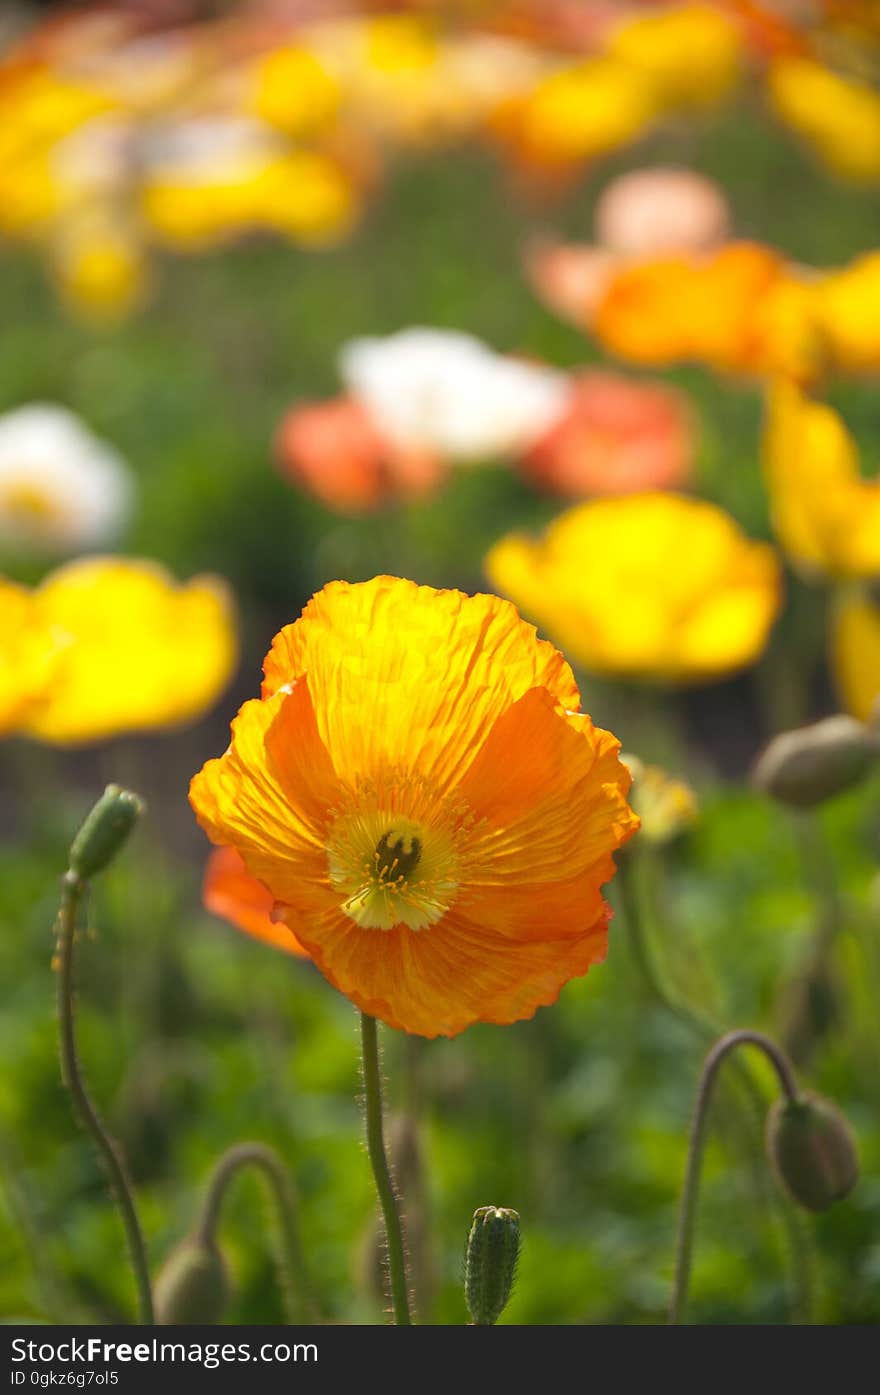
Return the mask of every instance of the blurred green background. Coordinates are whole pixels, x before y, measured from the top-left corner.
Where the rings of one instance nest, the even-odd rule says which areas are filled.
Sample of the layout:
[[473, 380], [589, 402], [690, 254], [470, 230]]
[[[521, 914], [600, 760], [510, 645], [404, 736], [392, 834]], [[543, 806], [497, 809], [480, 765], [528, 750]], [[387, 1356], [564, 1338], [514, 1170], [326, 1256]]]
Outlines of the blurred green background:
[[[876, 195], [831, 185], [754, 108], [666, 132], [604, 167], [559, 208], [535, 207], [514, 197], [491, 158], [470, 149], [402, 165], [351, 243], [319, 256], [261, 241], [211, 256], [163, 262], [152, 307], [118, 329], [98, 330], [73, 322], [57, 304], [35, 255], [5, 251], [0, 262], [0, 411], [33, 399], [66, 403], [121, 450], [138, 474], [142, 501], [127, 550], [167, 562], [180, 577], [213, 569], [230, 579], [240, 602], [244, 655], [235, 686], [209, 718], [190, 730], [69, 753], [11, 740], [0, 751], [0, 1060], [0, 1312], [13, 1319], [122, 1320], [133, 1308], [120, 1230], [93, 1152], [75, 1126], [58, 1077], [51, 931], [68, 841], [106, 779], [122, 779], [146, 795], [151, 813], [118, 864], [96, 887], [79, 953], [81, 1050], [91, 1088], [135, 1175], [154, 1270], [191, 1224], [212, 1160], [233, 1141], [256, 1137], [277, 1145], [300, 1191], [307, 1258], [330, 1319], [377, 1321], [371, 1180], [361, 1140], [356, 1012], [310, 968], [249, 940], [199, 908], [206, 844], [185, 803], [190, 774], [223, 748], [237, 703], [254, 693], [270, 638], [326, 580], [389, 571], [430, 583], [480, 590], [484, 548], [509, 526], [537, 526], [557, 509], [506, 470], [461, 471], [435, 500], [365, 519], [339, 519], [292, 488], [271, 464], [270, 441], [279, 416], [295, 399], [336, 393], [335, 354], [342, 339], [419, 324], [465, 328], [500, 349], [534, 354], [563, 367], [597, 358], [595, 348], [539, 307], [518, 271], [522, 240], [543, 226], [587, 238], [594, 196], [613, 172], [647, 163], [683, 163], [721, 179], [734, 207], [737, 231], [822, 266], [865, 251], [876, 231]], [[492, 1202], [520, 1209], [526, 1243], [507, 1323], [662, 1322], [671, 1280], [675, 1216], [702, 1043], [650, 996], [629, 950], [623, 914], [613, 924], [608, 962], [564, 989], [558, 1005], [513, 1028], [476, 1027], [451, 1042], [415, 1043], [385, 1032], [391, 1109], [417, 1093], [426, 1161], [431, 1262], [419, 1305], [425, 1321], [465, 1322], [460, 1276], [464, 1238], [474, 1207]], [[834, 709], [822, 662], [822, 597], [790, 582], [790, 602], [764, 663], [746, 678], [668, 700], [660, 722], [645, 723], [645, 703], [610, 685], [584, 680], [584, 707], [647, 758], [678, 752], [678, 768], [699, 790], [701, 817], [643, 887], [656, 949], [678, 990], [726, 1024], [779, 1028], [783, 989], [807, 959], [816, 923], [800, 826], [743, 785], [748, 763], [774, 724]], [[837, 1020], [814, 1049], [803, 1078], [843, 1106], [859, 1136], [864, 1174], [852, 1198], [824, 1216], [801, 1221], [795, 1269], [813, 1283], [814, 1316], [833, 1323], [880, 1320], [880, 922], [870, 900], [880, 836], [880, 783], [875, 781], [821, 815], [845, 907], [835, 951]], [[725, 1090], [716, 1111], [705, 1176], [689, 1317], [702, 1323], [786, 1322], [792, 1313], [791, 1240], [735, 1091]], [[752, 535], [771, 536], [758, 463], [759, 391], [688, 369], [666, 375], [693, 395], [700, 428], [698, 491], [729, 508]], [[229, 1322], [281, 1321], [267, 1214], [256, 1181], [239, 1182], [222, 1232], [236, 1281]], [[833, 390], [873, 470], [880, 459], [880, 406], [869, 386], [848, 384]], [[773, 1082], [756, 1064], [769, 1100]]]

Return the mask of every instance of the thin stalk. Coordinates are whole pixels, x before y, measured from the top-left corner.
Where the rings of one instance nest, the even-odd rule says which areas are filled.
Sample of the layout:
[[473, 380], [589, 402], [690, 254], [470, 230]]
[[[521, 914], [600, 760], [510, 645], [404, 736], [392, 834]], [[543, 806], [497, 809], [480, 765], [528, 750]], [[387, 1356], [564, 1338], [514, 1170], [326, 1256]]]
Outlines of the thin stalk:
[[289, 1176], [279, 1155], [266, 1144], [255, 1142], [235, 1145], [220, 1157], [212, 1174], [196, 1235], [207, 1247], [213, 1245], [225, 1196], [229, 1186], [238, 1171], [246, 1167], [253, 1167], [260, 1171], [268, 1184], [276, 1205], [283, 1245], [284, 1267], [295, 1295], [296, 1312], [291, 1315], [294, 1321], [304, 1316], [310, 1322], [316, 1321], [317, 1307], [299, 1235], [297, 1200]]
[[669, 1325], [679, 1325], [683, 1320], [687, 1299], [692, 1260], [702, 1161], [704, 1152], [709, 1112], [714, 1086], [721, 1064], [729, 1053], [742, 1044], [751, 1044], [762, 1050], [774, 1066], [782, 1089], [788, 1100], [796, 1101], [799, 1095], [791, 1064], [776, 1044], [760, 1032], [741, 1029], [726, 1033], [715, 1044], [706, 1057], [701, 1075], [690, 1133], [687, 1163], [678, 1224], [675, 1277], [669, 1315]]
[[59, 914], [57, 958], [58, 976], [57, 992], [62, 1080], [70, 1095], [77, 1118], [91, 1138], [107, 1171], [122, 1221], [137, 1286], [139, 1322], [150, 1325], [154, 1323], [152, 1292], [144, 1239], [137, 1214], [132, 1186], [128, 1178], [119, 1148], [106, 1132], [87, 1091], [82, 1075], [76, 1046], [74, 1000], [74, 957], [77, 915], [86, 885], [75, 873], [69, 871], [62, 880], [62, 896]]
[[384, 1138], [382, 1092], [376, 1019], [361, 1012], [361, 1034], [367, 1146], [385, 1226], [393, 1317], [395, 1325], [410, 1325], [411, 1321], [402, 1226], [399, 1205], [389, 1167]]

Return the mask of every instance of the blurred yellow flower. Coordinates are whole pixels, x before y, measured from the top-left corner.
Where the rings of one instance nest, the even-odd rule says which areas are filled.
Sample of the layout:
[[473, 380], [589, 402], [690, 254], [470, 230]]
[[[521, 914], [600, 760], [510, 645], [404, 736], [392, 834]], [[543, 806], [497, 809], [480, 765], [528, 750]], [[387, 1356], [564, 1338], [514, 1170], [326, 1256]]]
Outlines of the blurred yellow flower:
[[841, 590], [835, 598], [831, 613], [830, 658], [835, 687], [842, 706], [854, 717], [863, 722], [871, 721], [875, 704], [880, 694], [880, 607], [868, 587], [852, 586]]
[[763, 649], [780, 604], [780, 571], [774, 550], [769, 545], [750, 541], [728, 515], [712, 504], [670, 494], [650, 493], [583, 503], [558, 517], [538, 542], [513, 533], [491, 548], [484, 566], [493, 585], [512, 600], [589, 672], [646, 681], [685, 683], [717, 679], [753, 663]]
[[113, 214], [99, 209], [93, 209], [78, 218], [68, 220], [52, 248], [51, 268], [63, 295], [72, 308], [88, 318], [99, 320], [112, 320], [124, 315], [140, 304], [145, 296], [149, 279], [145, 255], [135, 229]]
[[779, 58], [771, 67], [768, 77], [768, 88], [773, 107], [781, 119], [807, 141], [821, 161], [835, 173], [854, 180], [870, 182], [880, 177], [880, 96], [866, 83], [836, 73], [809, 57], [791, 55]]
[[26, 715], [28, 711], [47, 691], [56, 671], [65, 640], [63, 636], [44, 623], [37, 611], [32, 594], [26, 589], [0, 577], [0, 734], [8, 734]]
[[656, 115], [656, 104], [650, 87], [631, 68], [610, 58], [593, 58], [560, 69], [539, 81], [528, 95], [502, 106], [495, 124], [498, 130], [527, 161], [540, 165], [587, 160], [627, 144], [642, 134]]
[[698, 809], [695, 793], [688, 784], [670, 775], [661, 767], [643, 762], [639, 757], [628, 753], [621, 753], [620, 760], [631, 772], [633, 779], [629, 802], [641, 821], [639, 833], [641, 839], [656, 845], [662, 845], [669, 842], [696, 822]]
[[289, 153], [266, 167], [254, 186], [254, 214], [259, 223], [304, 244], [319, 245], [333, 241], [348, 232], [359, 210], [353, 184], [338, 162], [317, 151], [301, 149]]
[[860, 476], [858, 450], [838, 413], [831, 406], [808, 399], [794, 384], [784, 381], [776, 383], [769, 397], [763, 447], [765, 473], [770, 494], [773, 525], [782, 546], [795, 565], [805, 572], [842, 578], [868, 577], [880, 574], [880, 481], [867, 481]]
[[321, 130], [333, 121], [338, 111], [341, 94], [339, 83], [316, 56], [303, 47], [290, 45], [277, 48], [262, 57], [255, 66], [250, 104], [255, 114], [271, 125], [294, 137], [301, 137]]
[[711, 105], [726, 96], [739, 77], [743, 54], [739, 27], [716, 8], [703, 4], [689, 4], [663, 9], [657, 13], [624, 18], [612, 32], [607, 47], [608, 52], [637, 71], [653, 88], [660, 105], [666, 108]]
[[215, 701], [231, 677], [238, 654], [233, 601], [225, 583], [213, 576], [201, 576], [179, 586], [163, 568], [149, 561], [109, 556], [80, 559], [54, 571], [32, 594], [36, 622], [64, 636], [67, 642], [50, 688], [36, 707], [27, 712], [20, 730], [53, 744], [74, 744], [104, 739], [126, 732], [164, 727], [200, 717]]
[[847, 266], [824, 277], [817, 288], [817, 310], [830, 366], [844, 372], [870, 372], [880, 370], [880, 251], [874, 251], [855, 260]]

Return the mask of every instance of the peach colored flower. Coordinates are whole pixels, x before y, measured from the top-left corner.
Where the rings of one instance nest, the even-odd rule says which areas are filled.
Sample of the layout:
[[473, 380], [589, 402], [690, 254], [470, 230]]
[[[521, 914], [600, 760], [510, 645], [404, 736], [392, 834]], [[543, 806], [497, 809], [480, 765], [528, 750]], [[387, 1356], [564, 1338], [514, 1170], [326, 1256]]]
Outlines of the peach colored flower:
[[619, 494], [657, 488], [677, 488], [687, 483], [693, 466], [694, 442], [690, 414], [682, 395], [660, 383], [632, 380], [609, 372], [587, 371], [575, 379], [575, 390], [568, 411], [521, 461], [522, 472], [537, 485], [573, 499], [590, 494]]
[[428, 451], [402, 449], [383, 438], [367, 408], [354, 397], [344, 396], [324, 401], [298, 405], [285, 415], [276, 434], [275, 451], [281, 470], [292, 481], [304, 487], [331, 508], [352, 513], [371, 511], [394, 498], [424, 498], [438, 487], [445, 473], [442, 462]]

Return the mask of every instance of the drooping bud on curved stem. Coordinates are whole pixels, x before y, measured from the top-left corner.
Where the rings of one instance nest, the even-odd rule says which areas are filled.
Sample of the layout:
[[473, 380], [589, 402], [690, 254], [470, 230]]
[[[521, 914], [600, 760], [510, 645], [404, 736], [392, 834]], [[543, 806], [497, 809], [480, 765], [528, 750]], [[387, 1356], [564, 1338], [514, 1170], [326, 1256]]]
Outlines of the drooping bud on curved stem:
[[465, 1295], [468, 1309], [474, 1325], [494, 1325], [509, 1300], [515, 1279], [520, 1250], [520, 1216], [512, 1209], [487, 1206], [475, 1211], [467, 1242], [465, 1262]]
[[[703, 1151], [714, 1084], [723, 1061], [736, 1048], [747, 1043], [761, 1049], [775, 1069], [783, 1095], [768, 1117], [766, 1136], [772, 1163], [792, 1199], [811, 1209], [822, 1209], [849, 1192], [856, 1179], [855, 1151], [846, 1126], [834, 1106], [799, 1092], [791, 1063], [779, 1046], [761, 1032], [742, 1029], [726, 1033], [713, 1045], [703, 1064], [690, 1133], [687, 1163], [678, 1224], [675, 1278], [668, 1322], [674, 1325], [683, 1321], [690, 1276]], [[816, 1199], [822, 1194], [823, 1206], [811, 1206], [806, 1198]]]
[[225, 1264], [219, 1247], [196, 1234], [185, 1240], [170, 1254], [157, 1278], [155, 1288], [155, 1311], [157, 1323], [161, 1325], [214, 1325], [220, 1321], [229, 1297], [229, 1283]]
[[[258, 1142], [247, 1142], [232, 1146], [218, 1160], [211, 1175], [200, 1218], [193, 1234], [174, 1254], [182, 1257], [180, 1275], [176, 1281], [182, 1294], [194, 1293], [198, 1299], [226, 1297], [226, 1278], [217, 1238], [223, 1203], [231, 1182], [242, 1169], [252, 1167], [259, 1171], [268, 1185], [276, 1209], [280, 1235], [278, 1255], [288, 1316], [292, 1322], [316, 1321], [317, 1309], [299, 1235], [298, 1203], [290, 1177], [279, 1154], [268, 1145]], [[204, 1317], [197, 1320], [206, 1322], [218, 1320]], [[180, 1317], [168, 1321], [184, 1321]]]
[[880, 758], [880, 741], [872, 729], [848, 715], [838, 714], [808, 725], [782, 733], [772, 739], [759, 758], [752, 772], [752, 781], [756, 787], [782, 803], [799, 808], [816, 806], [858, 784]]
[[71, 847], [69, 869], [62, 879], [62, 894], [57, 923], [57, 992], [62, 1080], [70, 1095], [76, 1115], [93, 1142], [106, 1169], [123, 1224], [138, 1291], [140, 1322], [150, 1324], [154, 1322], [152, 1292], [144, 1239], [136, 1209], [133, 1191], [120, 1149], [105, 1130], [85, 1086], [76, 1046], [74, 996], [74, 959], [77, 915], [87, 888], [87, 879], [105, 868], [125, 842], [144, 806], [137, 796], [110, 785], [85, 820]]
[[823, 1212], [851, 1191], [858, 1178], [858, 1161], [854, 1138], [845, 1118], [831, 1102], [811, 1092], [804, 1092], [797, 1100], [779, 1099], [771, 1108], [767, 1121], [767, 1149], [775, 1172], [781, 1183], [794, 1200], [809, 1211]]

